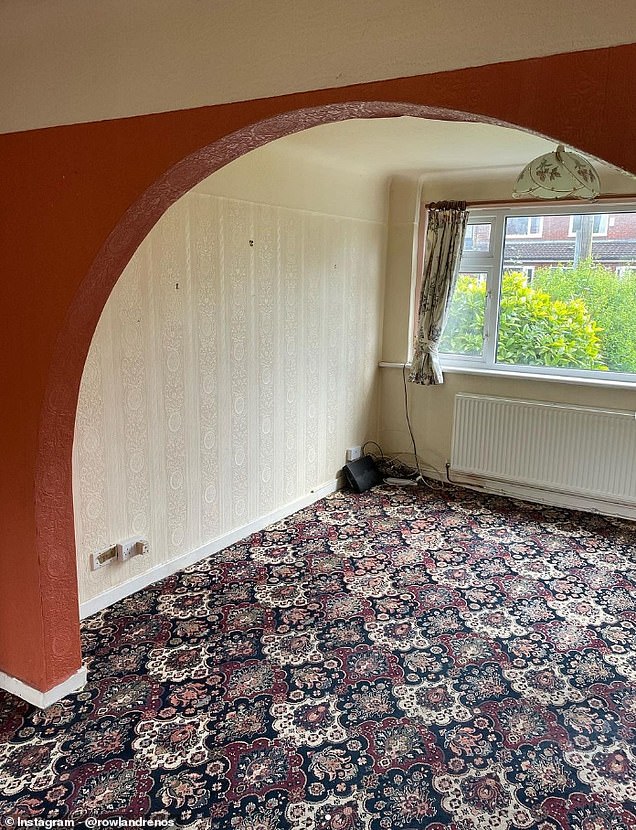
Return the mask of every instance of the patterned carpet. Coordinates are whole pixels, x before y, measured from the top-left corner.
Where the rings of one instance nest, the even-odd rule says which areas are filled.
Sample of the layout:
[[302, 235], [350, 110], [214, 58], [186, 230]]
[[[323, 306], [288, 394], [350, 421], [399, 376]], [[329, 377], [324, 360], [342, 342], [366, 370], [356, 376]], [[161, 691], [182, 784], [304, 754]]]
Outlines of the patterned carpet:
[[475, 830], [635, 830], [636, 821], [636, 557], [633, 524], [528, 505], [448, 487], [441, 491], [380, 488], [360, 496], [340, 492], [283, 522], [121, 602], [83, 623], [83, 634], [90, 681], [84, 691], [40, 712], [0, 692], [0, 817], [74, 818], [79, 827], [90, 817], [164, 818], [194, 830], [388, 830], [395, 828]]

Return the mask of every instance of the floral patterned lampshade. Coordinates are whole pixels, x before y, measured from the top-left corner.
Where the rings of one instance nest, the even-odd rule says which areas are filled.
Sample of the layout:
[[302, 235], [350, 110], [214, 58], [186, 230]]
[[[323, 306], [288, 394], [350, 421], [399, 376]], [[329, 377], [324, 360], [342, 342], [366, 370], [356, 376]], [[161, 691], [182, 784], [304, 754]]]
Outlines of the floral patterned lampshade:
[[538, 157], [525, 166], [517, 180], [512, 194], [514, 198], [532, 197], [540, 199], [555, 199], [570, 198], [593, 199], [600, 194], [600, 182], [597, 174], [592, 165], [581, 156], [573, 152], [565, 151], [563, 145], [559, 145], [555, 151]]

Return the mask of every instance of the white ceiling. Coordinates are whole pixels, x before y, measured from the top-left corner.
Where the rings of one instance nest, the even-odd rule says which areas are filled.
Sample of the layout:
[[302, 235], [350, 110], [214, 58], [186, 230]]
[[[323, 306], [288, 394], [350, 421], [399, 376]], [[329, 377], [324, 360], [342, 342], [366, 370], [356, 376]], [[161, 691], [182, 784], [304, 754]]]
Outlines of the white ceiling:
[[634, 39], [634, 0], [534, 0], [526, 3], [498, 0], [246, 0], [0, 0], [0, 132], [131, 116], [345, 85], [629, 43]]
[[362, 173], [384, 175], [410, 171], [426, 173], [524, 165], [527, 161], [554, 148], [554, 142], [518, 130], [480, 123], [443, 121], [412, 117], [352, 120], [318, 126], [278, 140], [278, 146], [288, 152], [300, 154], [317, 162]]
[[[555, 148], [557, 142], [516, 129], [480, 123], [444, 121], [410, 117], [352, 120], [321, 125], [277, 140], [270, 145], [271, 151], [290, 153], [329, 167], [345, 169], [363, 174], [385, 177], [399, 173], [435, 174], [451, 171], [457, 173], [473, 171], [484, 177], [490, 170], [521, 169], [528, 161]], [[598, 171], [605, 178], [618, 175], [613, 167], [595, 162]], [[629, 176], [631, 188], [634, 178]]]

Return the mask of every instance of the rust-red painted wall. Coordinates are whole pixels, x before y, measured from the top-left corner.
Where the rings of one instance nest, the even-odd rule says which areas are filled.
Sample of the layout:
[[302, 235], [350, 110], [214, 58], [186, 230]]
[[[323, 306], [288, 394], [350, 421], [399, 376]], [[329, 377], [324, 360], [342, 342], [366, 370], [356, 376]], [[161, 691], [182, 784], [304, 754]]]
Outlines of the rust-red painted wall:
[[[111, 287], [112, 268], [103, 280], [91, 264], [126, 210], [163, 174], [188, 155], [234, 131], [289, 110], [350, 101], [393, 101], [447, 108], [514, 124], [552, 137], [629, 170], [636, 171], [636, 105], [631, 79], [636, 71], [636, 45], [612, 48], [219, 106], [0, 136], [0, 180], [4, 186], [0, 235], [4, 264], [1, 288], [3, 324], [1, 336], [3, 417], [0, 438], [2, 547], [0, 553], [0, 669], [44, 691], [71, 675], [80, 664], [70, 474], [73, 419], [82, 365], [101, 308]], [[66, 320], [77, 296], [86, 306], [83, 313]], [[136, 214], [137, 236], [147, 219]], [[171, 189], [169, 175], [163, 191]]]

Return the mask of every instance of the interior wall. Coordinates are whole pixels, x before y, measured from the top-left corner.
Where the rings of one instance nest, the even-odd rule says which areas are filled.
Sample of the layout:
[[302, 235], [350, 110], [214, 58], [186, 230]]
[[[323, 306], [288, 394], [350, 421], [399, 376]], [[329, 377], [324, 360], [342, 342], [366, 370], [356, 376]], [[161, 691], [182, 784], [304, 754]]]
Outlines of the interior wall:
[[[632, 389], [593, 386], [581, 384], [479, 375], [457, 372], [446, 372], [444, 383], [438, 386], [422, 386], [408, 383], [409, 410], [419, 456], [443, 478], [445, 474], [445, 462], [450, 460], [454, 401], [455, 395], [460, 393], [479, 394], [517, 399], [553, 402], [573, 405], [633, 411], [636, 406], [636, 392]], [[412, 452], [411, 440], [405, 423], [402, 374], [400, 370], [387, 368], [381, 370], [380, 442], [386, 452]]]
[[[566, 382], [555, 378], [548, 381], [531, 378], [473, 374], [455, 370], [444, 372], [444, 383], [435, 387], [408, 383], [410, 416], [419, 455], [427, 465], [441, 476], [445, 477], [445, 462], [450, 461], [454, 399], [457, 393], [470, 393], [614, 409], [634, 410], [636, 406], [636, 390], [617, 386]], [[416, 278], [418, 265], [417, 224], [416, 218], [423, 203], [448, 199], [458, 199], [470, 201], [508, 199], [518, 171], [493, 169], [488, 171], [466, 171], [434, 176], [402, 176], [391, 182], [391, 193], [399, 191], [401, 197], [398, 216], [405, 222], [409, 212], [416, 239], [394, 233], [395, 223], [390, 214], [388, 248], [394, 265], [387, 264], [387, 278], [402, 284], [386, 294], [386, 314], [392, 324], [384, 329], [383, 362], [402, 363], [410, 359], [411, 335], [406, 346], [404, 332], [413, 332], [412, 307], [404, 301]], [[398, 368], [384, 367], [381, 371], [380, 415], [380, 443], [386, 453], [412, 453], [412, 444], [405, 417], [402, 371]], [[636, 179], [631, 175], [606, 170], [602, 179], [603, 192], [634, 193]], [[390, 202], [393, 211], [395, 199]]]
[[[106, 305], [92, 342], [81, 383], [76, 422], [73, 462], [77, 563], [81, 603], [289, 504], [335, 478], [344, 462], [345, 448], [376, 436], [378, 363], [380, 353], [385, 243], [384, 184], [283, 156], [271, 144], [235, 162], [178, 201], [155, 226], [124, 271]], [[150, 554], [90, 571], [90, 556], [134, 535], [150, 541]]]
[[[229, 160], [271, 139], [305, 127], [353, 117], [385, 117], [396, 114], [454, 118], [470, 112], [476, 118], [513, 124], [556, 139], [636, 172], [634, 89], [624, 80], [634, 75], [636, 44], [365, 84], [153, 115], [0, 135], [0, 163], [3, 192], [0, 244], [7, 279], [0, 281], [2, 404], [0, 507], [3, 543], [0, 553], [0, 686], [3, 675], [17, 678], [37, 689], [48, 690], [72, 676], [81, 665], [72, 493], [72, 443], [79, 385], [89, 345], [106, 299], [140, 241], [174, 199]], [[538, 93], [553, 88], [555, 77], [563, 89], [585, 91], [579, 95], [557, 96]], [[50, 99], [58, 103], [58, 76], [52, 68], [48, 76], [57, 86]]]
[[386, 286], [382, 351], [382, 362], [402, 363], [409, 359], [415, 310], [415, 290], [417, 279], [418, 233], [420, 217], [421, 191], [420, 177], [415, 174], [402, 174], [391, 177], [389, 184], [389, 210], [387, 232]]

